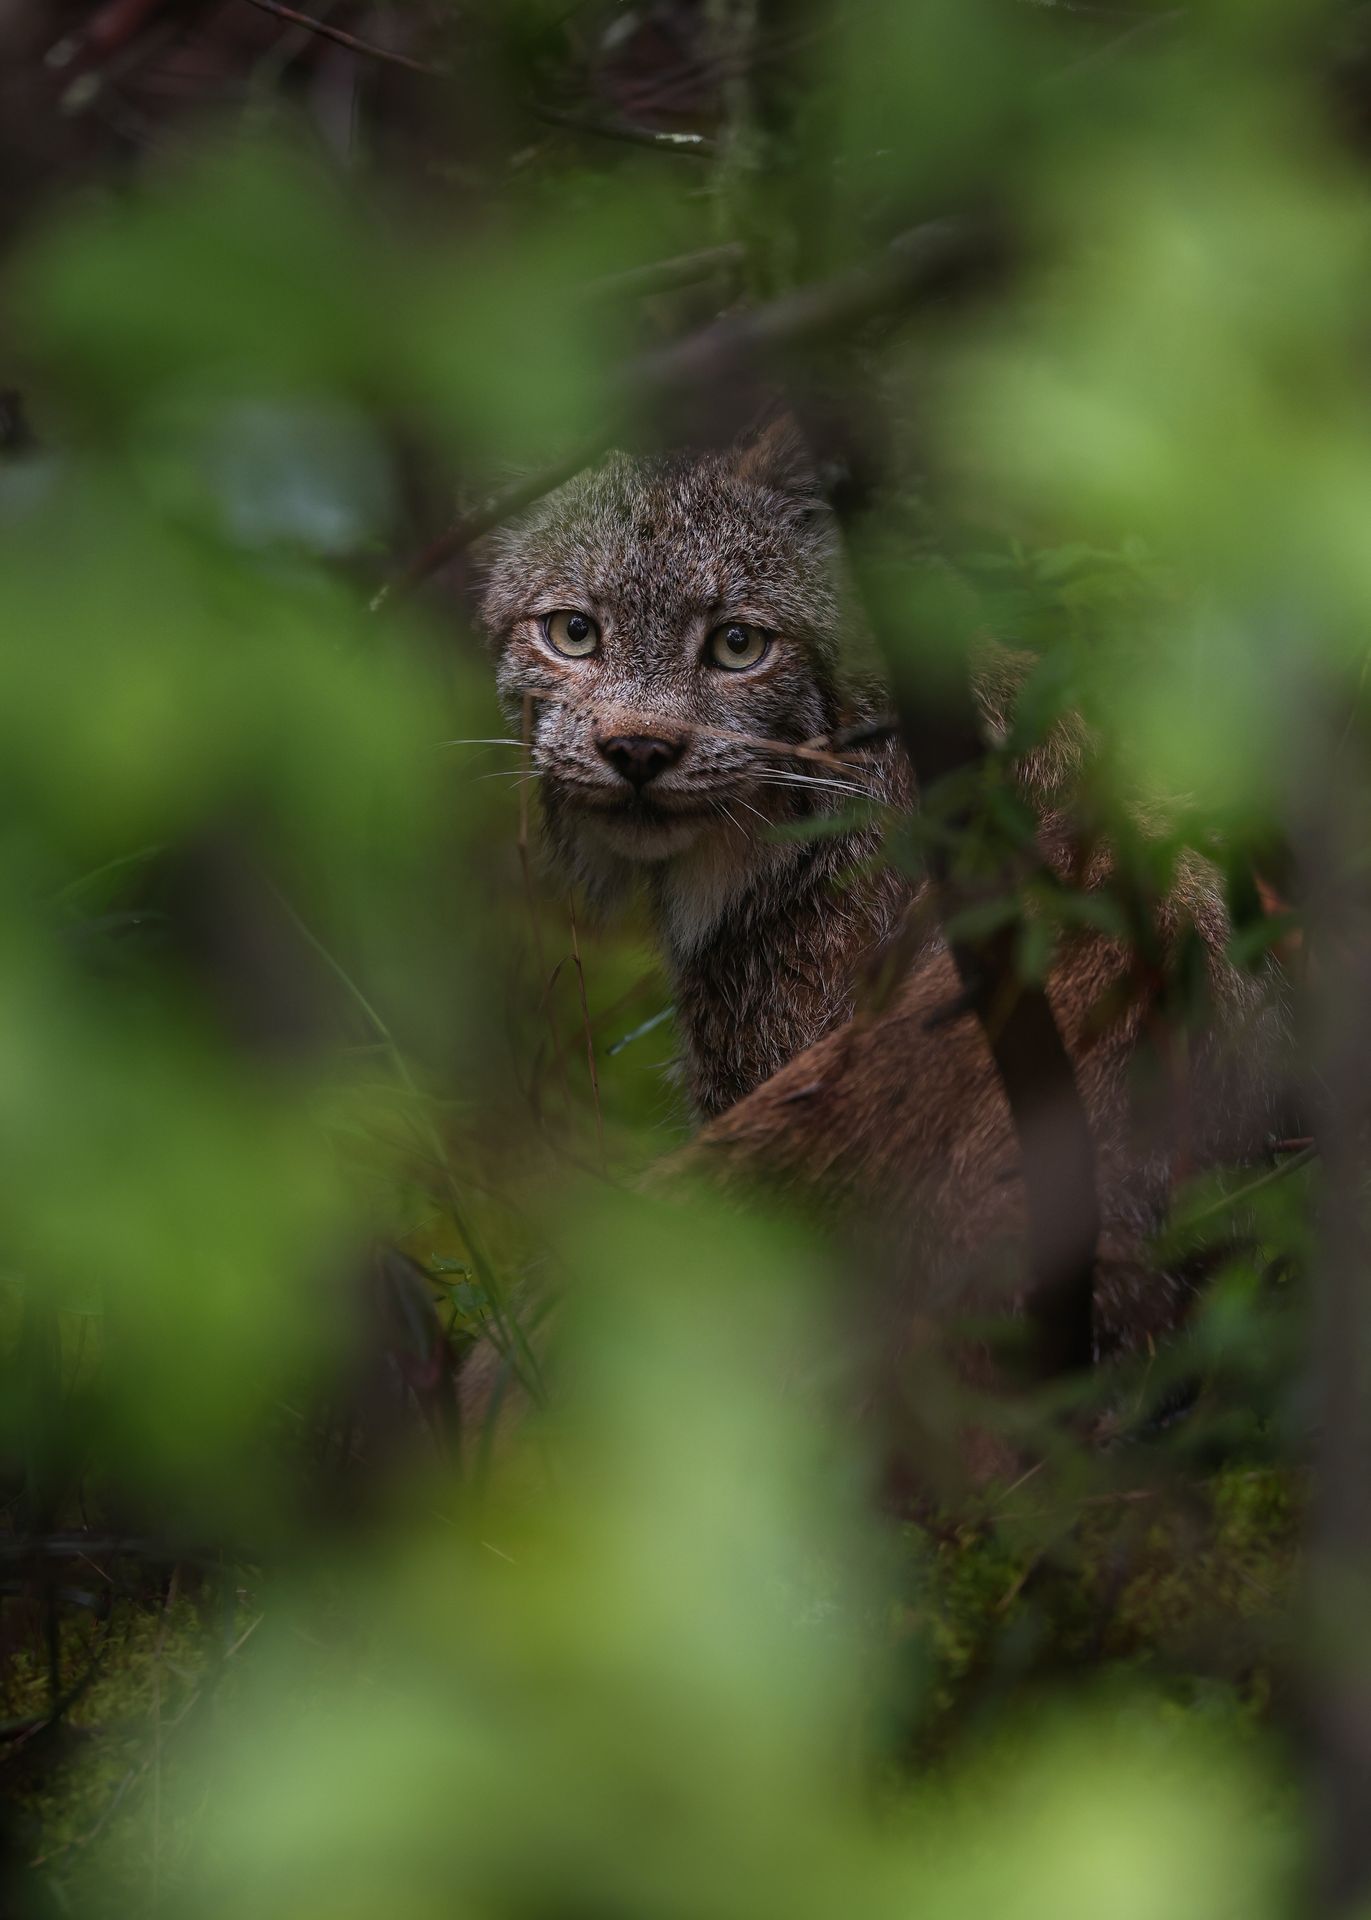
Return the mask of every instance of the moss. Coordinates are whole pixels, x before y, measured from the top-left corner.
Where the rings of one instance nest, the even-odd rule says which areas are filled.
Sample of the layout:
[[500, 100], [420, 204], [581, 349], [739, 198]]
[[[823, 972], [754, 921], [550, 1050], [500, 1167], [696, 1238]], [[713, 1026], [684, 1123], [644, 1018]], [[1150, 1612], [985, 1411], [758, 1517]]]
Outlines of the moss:
[[[1143, 1683], [1160, 1713], [1242, 1726], [1267, 1715], [1280, 1662], [1297, 1555], [1304, 1487], [1293, 1471], [1233, 1469], [1199, 1485], [1138, 1488], [1055, 1506], [1049, 1494], [1009, 1519], [991, 1502], [989, 1517], [936, 1519], [903, 1530], [904, 1585], [885, 1637], [896, 1659], [898, 1700], [881, 1702], [892, 1761], [900, 1775], [988, 1736], [1074, 1684]], [[66, 1715], [56, 1738], [41, 1736], [20, 1747], [9, 1762], [7, 1790], [20, 1814], [23, 1855], [58, 1883], [72, 1910], [93, 1915], [133, 1911], [153, 1873], [169, 1893], [186, 1864], [197, 1833], [197, 1814], [175, 1791], [178, 1742], [221, 1683], [219, 1651], [249, 1630], [256, 1615], [239, 1607], [232, 1627], [211, 1618], [199, 1595], [181, 1589], [166, 1606], [127, 1600], [117, 1607], [97, 1676]], [[33, 1632], [6, 1669], [5, 1711], [11, 1718], [47, 1710], [47, 1679], [39, 1637]], [[64, 1630], [64, 1685], [84, 1672], [105, 1628], [88, 1618]]]
[[1267, 1713], [1283, 1656], [1298, 1550], [1303, 1491], [1302, 1476], [1290, 1471], [1234, 1469], [1196, 1487], [1136, 1489], [1113, 1497], [1085, 1498], [1067, 1518], [1041, 1511], [1007, 1531], [991, 1522], [910, 1529], [905, 1600], [896, 1628], [916, 1683], [910, 1705], [912, 1747], [920, 1757], [939, 1752], [992, 1702], [999, 1713], [1018, 1695], [1035, 1695], [1047, 1685], [1143, 1678], [1169, 1708], [1213, 1718], [1249, 1720]]
[[[59, 1887], [61, 1903], [86, 1914], [127, 1913], [145, 1897], [151, 1876], [168, 1888], [186, 1859], [194, 1832], [193, 1816], [165, 1789], [164, 1771], [174, 1760], [177, 1739], [216, 1685], [222, 1624], [209, 1618], [198, 1595], [179, 1592], [164, 1605], [119, 1604], [108, 1624], [63, 1629], [62, 1686], [74, 1687], [96, 1662], [94, 1676], [57, 1723], [14, 1745], [6, 1766], [5, 1793], [26, 1864]], [[45, 1658], [26, 1646], [8, 1662], [6, 1708], [14, 1719], [47, 1713], [50, 1692]], [[238, 1635], [251, 1623], [250, 1615], [237, 1623]]]

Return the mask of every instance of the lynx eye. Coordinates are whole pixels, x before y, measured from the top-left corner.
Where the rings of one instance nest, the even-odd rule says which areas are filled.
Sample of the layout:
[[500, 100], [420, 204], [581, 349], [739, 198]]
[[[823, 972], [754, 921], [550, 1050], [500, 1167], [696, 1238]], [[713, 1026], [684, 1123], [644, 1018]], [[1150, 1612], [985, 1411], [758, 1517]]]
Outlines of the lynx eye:
[[709, 635], [706, 645], [706, 656], [713, 664], [726, 669], [737, 670], [755, 666], [769, 650], [770, 637], [764, 630], [752, 625], [736, 622], [727, 622], [718, 627]]
[[600, 633], [596, 622], [589, 616], [577, 610], [558, 610], [544, 616], [542, 624], [546, 638], [555, 651], [569, 658], [584, 658], [593, 653], [599, 643]]

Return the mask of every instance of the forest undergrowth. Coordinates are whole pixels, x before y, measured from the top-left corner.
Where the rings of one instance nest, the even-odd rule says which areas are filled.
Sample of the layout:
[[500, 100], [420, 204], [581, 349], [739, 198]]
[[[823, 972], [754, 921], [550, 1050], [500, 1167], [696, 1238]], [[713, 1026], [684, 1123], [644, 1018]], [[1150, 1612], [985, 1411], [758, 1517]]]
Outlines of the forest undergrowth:
[[[838, 1913], [1074, 1920], [1353, 1920], [1371, 1901], [1366, 1601], [1371, 1589], [1369, 850], [1371, 36], [1366, 8], [1334, 0], [1088, 5], [1082, 0], [575, 0], [277, 6], [274, 0], [18, 0], [0, 13], [0, 1719], [0, 1904], [6, 1914], [356, 1920], [817, 1920]], [[1039, 1071], [1080, 1102], [1048, 993], [1058, 955], [1092, 938], [1125, 956], [1096, 1026], [1139, 1015], [1136, 1085], [1170, 1199], [1141, 1264], [1194, 1290], [1177, 1328], [1086, 1364], [1102, 1248], [1093, 1172], [1073, 1187], [1078, 1258], [1054, 1349], [1040, 1236], [1023, 1259], [1022, 1308], [883, 1341], [872, 1242], [826, 1230], [811, 1199], [674, 1187], [660, 1171], [691, 1137], [669, 981], [642, 903], [599, 917], [544, 858], [529, 717], [500, 712], [476, 609], [491, 533], [610, 450], [732, 445], [778, 411], [799, 424], [841, 543], [854, 664], [889, 694], [878, 721], [788, 748], [838, 777], [899, 734], [920, 788], [913, 814], [865, 803], [964, 990], [942, 1018], [977, 1022], [1013, 1110]], [[1199, 1170], [1187, 1094], [1214, 1004], [1202, 939], [1166, 914], [1198, 872], [1227, 917], [1223, 963], [1277, 1004], [1292, 1119], [1241, 1164]], [[1074, 803], [1080, 866], [1049, 867], [1016, 768], [1066, 735], [1085, 744]], [[1020, 662], [1001, 726], [966, 722], [987, 639]], [[1003, 1030], [1026, 1007], [1055, 1046], [1006, 1066]], [[871, 1337], [891, 1404], [853, 1382], [854, 1334]], [[893, 990], [900, 945], [863, 979], [863, 1015]], [[897, 1276], [921, 1306], [924, 1249]], [[1053, 1197], [1025, 1174], [1030, 1224]]]

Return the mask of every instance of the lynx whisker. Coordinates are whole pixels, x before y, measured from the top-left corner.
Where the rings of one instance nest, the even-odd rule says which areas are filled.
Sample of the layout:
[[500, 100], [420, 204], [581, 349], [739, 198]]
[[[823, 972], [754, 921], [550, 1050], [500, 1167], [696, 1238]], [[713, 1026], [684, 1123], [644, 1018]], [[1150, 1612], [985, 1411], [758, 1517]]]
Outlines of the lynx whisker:
[[753, 776], [759, 784], [800, 788], [817, 788], [856, 796], [867, 799], [875, 799], [879, 797], [868, 788], [852, 783], [790, 773], [768, 772]]
[[[693, 721], [688, 725], [692, 736], [704, 740], [716, 740], [781, 759], [797, 760], [832, 768], [840, 772], [859, 772], [865, 763], [862, 758], [836, 753], [824, 745], [822, 737], [803, 742], [787, 742], [726, 727], [715, 726], [699, 721]], [[573, 712], [584, 710], [590, 703], [583, 696], [568, 695], [564, 689], [535, 687], [524, 690], [530, 698], [543, 704]]]
[[765, 826], [773, 824], [758, 808], [740, 796], [735, 795], [733, 803], [752, 815]]
[[843, 758], [813, 743], [785, 742], [728, 728], [715, 727], [696, 721], [692, 726], [693, 733], [699, 738], [720, 740], [780, 759], [797, 759], [847, 772], [860, 768], [861, 762]]

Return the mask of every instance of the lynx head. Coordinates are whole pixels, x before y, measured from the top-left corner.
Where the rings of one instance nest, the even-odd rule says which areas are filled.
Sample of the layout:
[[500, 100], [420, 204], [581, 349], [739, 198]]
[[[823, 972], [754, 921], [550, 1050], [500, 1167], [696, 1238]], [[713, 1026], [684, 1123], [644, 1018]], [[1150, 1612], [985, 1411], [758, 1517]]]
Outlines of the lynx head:
[[565, 486], [495, 540], [483, 602], [484, 617], [499, 651], [498, 687], [516, 727], [528, 703], [533, 763], [554, 848], [574, 875], [603, 892], [641, 866], [700, 859], [711, 843], [760, 837], [768, 823], [810, 810], [820, 790], [793, 779], [794, 765], [757, 743], [811, 739], [836, 723], [840, 600], [835, 540], [830, 520], [794, 440], [780, 427], [729, 452], [637, 459], [619, 453]]

